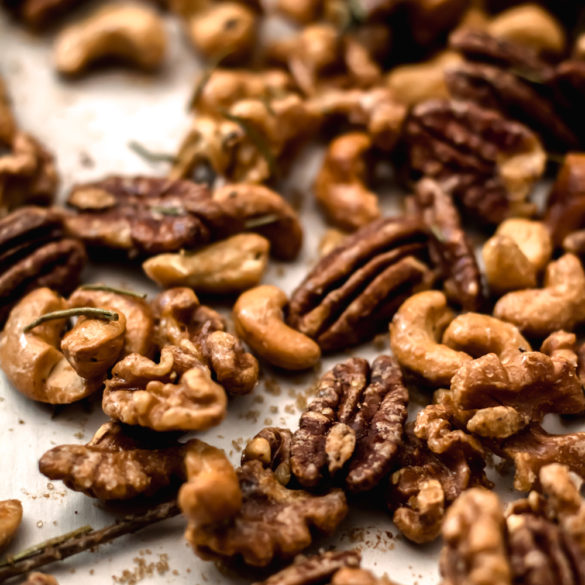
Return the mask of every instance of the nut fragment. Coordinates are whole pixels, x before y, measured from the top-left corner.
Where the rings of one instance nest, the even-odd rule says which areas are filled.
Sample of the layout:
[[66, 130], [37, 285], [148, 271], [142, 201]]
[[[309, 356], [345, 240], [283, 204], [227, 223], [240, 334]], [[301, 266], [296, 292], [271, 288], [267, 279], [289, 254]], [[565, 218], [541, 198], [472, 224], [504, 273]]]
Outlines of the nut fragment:
[[117, 58], [147, 70], [159, 68], [164, 58], [166, 50], [166, 33], [161, 19], [153, 10], [140, 4], [124, 2], [105, 6], [94, 12], [84, 19], [64, 29], [57, 37], [54, 56], [55, 65], [59, 73], [66, 75], [76, 75], [86, 70], [89, 66], [106, 58]]
[[288, 370], [302, 370], [313, 366], [319, 361], [321, 354], [319, 346], [310, 338], [288, 326], [284, 321], [283, 309], [288, 301], [284, 292], [272, 285], [263, 285], [242, 293], [234, 306], [233, 313], [236, 331], [250, 346], [259, 355], [270, 363]]
[[247, 444], [242, 454], [242, 465], [247, 462], [253, 460], [259, 460], [265, 467], [273, 470], [278, 481], [283, 485], [287, 485], [291, 478], [291, 450], [292, 434], [290, 430], [284, 428], [268, 427], [263, 429], [252, 438]]
[[21, 502], [15, 499], [0, 501], [0, 550], [4, 549], [9, 544], [16, 532], [22, 520], [23, 511]]
[[255, 286], [260, 282], [267, 264], [270, 245], [268, 240], [256, 234], [239, 234], [194, 251], [184, 251], [178, 254], [163, 254], [150, 258], [143, 263], [143, 268], [147, 275], [161, 287], [188, 286], [201, 293], [226, 294], [242, 291]]
[[492, 292], [499, 295], [511, 291], [530, 288], [534, 288], [537, 284], [537, 269], [530, 261], [522, 251], [514, 238], [506, 235], [500, 235], [496, 234], [485, 243], [482, 249], [486, 278]]
[[326, 475], [332, 478], [341, 475], [347, 488], [353, 491], [365, 491], [374, 488], [388, 472], [401, 447], [403, 427], [407, 414], [408, 392], [403, 384], [400, 369], [390, 356], [379, 356], [370, 367], [365, 359], [353, 358], [336, 366], [321, 378], [318, 387], [318, 393], [301, 416], [298, 429], [294, 434], [291, 447], [291, 461], [293, 474], [304, 487], [314, 487], [322, 484]]
[[33, 572], [28, 575], [27, 580], [22, 585], [59, 585], [57, 581], [54, 577], [50, 575], [37, 572]]

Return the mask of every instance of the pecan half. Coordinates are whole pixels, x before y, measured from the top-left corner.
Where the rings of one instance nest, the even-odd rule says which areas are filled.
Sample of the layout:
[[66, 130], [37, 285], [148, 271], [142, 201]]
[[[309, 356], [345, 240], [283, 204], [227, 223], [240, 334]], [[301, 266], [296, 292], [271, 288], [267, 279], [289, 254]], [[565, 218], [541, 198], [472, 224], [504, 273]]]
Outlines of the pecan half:
[[320, 380], [317, 395], [300, 418], [299, 429], [294, 433], [291, 448], [291, 461], [293, 474], [303, 486], [314, 487], [322, 483], [325, 477], [343, 474], [346, 487], [353, 491], [364, 491], [374, 488], [388, 472], [401, 446], [403, 427], [407, 414], [408, 392], [402, 382], [402, 375], [396, 362], [388, 356], [380, 356], [373, 362], [371, 369], [366, 360], [354, 358], [336, 366]]
[[293, 293], [290, 302], [288, 320], [289, 324], [315, 340], [324, 351], [338, 350], [366, 340], [382, 328], [404, 300], [414, 292], [429, 287], [432, 277], [429, 269], [419, 258], [425, 258], [427, 238], [423, 225], [416, 219], [388, 218], [374, 221], [346, 239], [337, 248], [321, 259]]

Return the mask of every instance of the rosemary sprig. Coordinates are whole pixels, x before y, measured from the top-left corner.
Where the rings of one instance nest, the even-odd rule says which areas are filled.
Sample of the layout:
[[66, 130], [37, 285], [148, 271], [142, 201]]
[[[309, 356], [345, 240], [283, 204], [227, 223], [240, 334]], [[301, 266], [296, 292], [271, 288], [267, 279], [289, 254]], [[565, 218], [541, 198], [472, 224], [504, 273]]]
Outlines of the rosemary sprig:
[[90, 307], [77, 307], [79, 308], [74, 308], [47, 313], [39, 317], [24, 327], [23, 331], [26, 333], [30, 331], [39, 325], [48, 321], [67, 318], [77, 316], [83, 316], [111, 321], [117, 321], [119, 318], [118, 313], [102, 309]]
[[81, 290], [99, 291], [109, 292], [143, 299], [147, 297], [147, 293], [139, 293], [137, 292], [101, 284], [85, 284], [80, 287]]

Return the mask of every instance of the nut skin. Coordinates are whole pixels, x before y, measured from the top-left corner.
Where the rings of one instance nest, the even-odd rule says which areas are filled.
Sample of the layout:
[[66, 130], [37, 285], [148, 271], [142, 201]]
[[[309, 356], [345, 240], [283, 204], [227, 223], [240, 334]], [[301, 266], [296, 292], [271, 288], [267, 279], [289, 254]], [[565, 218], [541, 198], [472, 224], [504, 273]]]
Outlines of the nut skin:
[[270, 246], [269, 241], [258, 234], [239, 234], [194, 251], [175, 254], [165, 254], [152, 257], [143, 263], [144, 272], [161, 287], [187, 286], [200, 293], [219, 294], [227, 294], [236, 293], [258, 285], [266, 268]]
[[23, 509], [20, 500], [14, 499], [0, 501], [0, 550], [6, 548], [12, 539], [21, 523], [23, 514]]
[[283, 309], [286, 305], [288, 300], [285, 293], [273, 285], [263, 285], [242, 293], [233, 308], [234, 325], [238, 334], [257, 354], [270, 363], [279, 367], [289, 370], [302, 370], [312, 367], [320, 360], [321, 354], [319, 346], [307, 336], [286, 325], [284, 321]]
[[54, 60], [57, 71], [63, 75], [72, 76], [81, 74], [92, 65], [106, 58], [116, 58], [146, 70], [156, 69], [161, 65], [165, 57], [167, 41], [166, 34], [162, 20], [152, 9], [133, 2], [124, 2], [113, 5], [106, 6], [94, 12], [84, 19], [71, 25], [60, 32], [57, 38], [54, 53]]
[[442, 334], [454, 317], [454, 313], [449, 309], [445, 295], [438, 291], [425, 291], [412, 296], [401, 305], [390, 324], [390, 346], [400, 365], [419, 375], [432, 385], [449, 385], [452, 377], [463, 364], [472, 359], [467, 353], [454, 350], [439, 342]]

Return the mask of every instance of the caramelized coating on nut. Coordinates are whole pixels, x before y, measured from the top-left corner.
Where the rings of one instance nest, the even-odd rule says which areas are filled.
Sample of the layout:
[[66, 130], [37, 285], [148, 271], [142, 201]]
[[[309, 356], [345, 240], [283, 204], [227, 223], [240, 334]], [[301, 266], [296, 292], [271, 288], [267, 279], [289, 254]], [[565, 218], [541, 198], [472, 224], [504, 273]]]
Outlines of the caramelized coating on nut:
[[18, 529], [22, 520], [23, 511], [21, 502], [15, 499], [0, 501], [0, 550], [4, 549], [10, 542]]
[[249, 461], [255, 460], [259, 460], [265, 467], [273, 470], [278, 481], [283, 485], [287, 485], [291, 478], [291, 454], [292, 432], [287, 428], [267, 427], [258, 432], [247, 444], [242, 454], [241, 461], [242, 465]]

